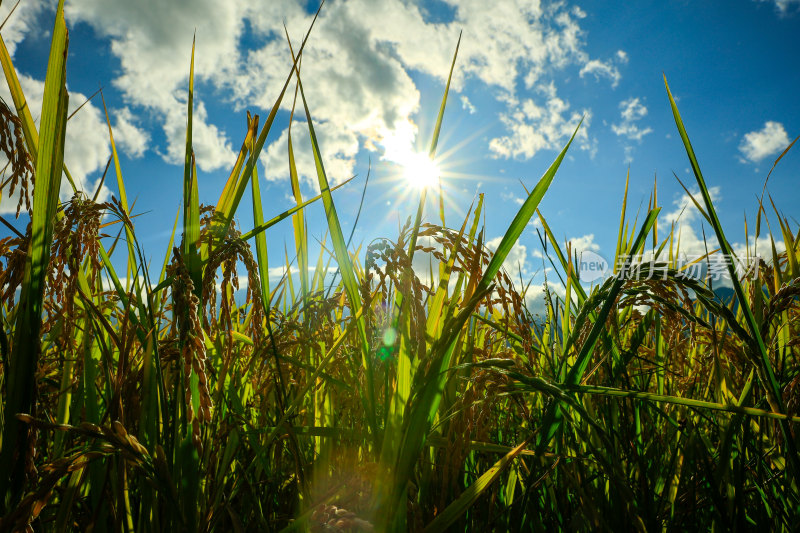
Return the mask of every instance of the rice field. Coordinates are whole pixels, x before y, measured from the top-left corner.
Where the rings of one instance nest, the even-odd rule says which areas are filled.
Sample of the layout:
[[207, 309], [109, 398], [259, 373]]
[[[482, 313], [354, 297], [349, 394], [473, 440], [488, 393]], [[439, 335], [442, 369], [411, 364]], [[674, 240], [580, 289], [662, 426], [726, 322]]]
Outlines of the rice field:
[[[461, 220], [445, 220], [441, 190], [435, 186], [421, 189], [419, 207], [400, 232], [357, 249], [343, 233], [298, 67], [306, 41], [293, 43], [284, 85], [267, 117], [250, 116], [240, 151], [216, 205], [200, 205], [192, 135], [194, 54], [190, 65], [182, 207], [166, 250], [143, 250], [116, 150], [105, 180], [117, 188], [114, 199], [103, 204], [77, 191], [67, 202], [58, 198], [62, 180], [72, 180], [63, 160], [68, 96], [65, 84], [68, 37], [61, 4], [54, 23], [41, 119], [37, 131], [5, 44], [0, 45], [0, 60], [14, 101], [1, 103], [0, 148], [9, 160], [2, 191], [24, 190], [18, 210], [31, 221], [25, 232], [0, 240], [0, 334], [2, 406], [0, 469], [0, 531], [574, 531], [795, 530], [800, 516], [800, 462], [796, 442], [800, 418], [800, 277], [798, 228], [764, 195], [748, 231], [773, 243], [764, 253], [745, 276], [728, 262], [733, 293], [724, 298], [680, 263], [680, 236], [660, 216], [656, 185], [646, 210], [634, 214], [627, 209], [627, 187], [620, 191], [620, 219], [613, 271], [590, 287], [581, 283], [577, 257], [555, 237], [557, 221], [547, 220], [537, 209], [570, 149], [570, 139], [530, 191], [493, 252], [486, 247], [481, 195]], [[262, 200], [256, 163], [278, 112], [291, 98], [293, 113], [304, 117], [314, 152], [320, 195], [302, 198], [290, 138], [288, 161], [296, 205], [280, 214]], [[502, 265], [527, 225], [536, 218], [541, 221], [541, 237], [566, 296], [547, 291], [543, 317], [531, 312], [525, 290]], [[704, 262], [734, 254], [689, 139], [679, 112], [665, 79], [665, 94], [691, 169], [704, 223], [713, 230]], [[297, 270], [270, 284], [265, 233], [276, 224], [292, 224]], [[312, 204], [325, 210], [327, 238], [318, 257], [310, 257], [304, 209]], [[435, 156], [448, 96], [449, 78], [430, 142], [430, 157]], [[243, 234], [233, 224], [237, 213], [252, 209], [255, 226]], [[431, 199], [440, 207], [437, 224], [422, 222]], [[431, 271], [414, 271], [411, 260], [423, 256]], [[634, 265], [647, 276], [626, 276]]]

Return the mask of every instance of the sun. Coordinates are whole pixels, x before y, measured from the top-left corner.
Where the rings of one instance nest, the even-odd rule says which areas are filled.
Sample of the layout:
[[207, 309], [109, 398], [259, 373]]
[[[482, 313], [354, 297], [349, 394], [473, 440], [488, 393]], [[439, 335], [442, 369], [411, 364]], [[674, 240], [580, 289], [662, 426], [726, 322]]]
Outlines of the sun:
[[403, 170], [403, 176], [408, 184], [418, 189], [423, 189], [437, 185], [441, 174], [440, 170], [434, 161], [427, 155], [423, 153], [411, 153], [401, 163]]

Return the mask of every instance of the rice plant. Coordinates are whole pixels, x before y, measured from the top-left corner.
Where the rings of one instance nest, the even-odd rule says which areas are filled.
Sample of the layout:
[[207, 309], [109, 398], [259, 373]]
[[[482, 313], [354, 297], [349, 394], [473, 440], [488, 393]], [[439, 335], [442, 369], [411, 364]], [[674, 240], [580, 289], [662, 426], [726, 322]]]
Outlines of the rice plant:
[[[656, 188], [641, 223], [628, 213], [625, 183], [613, 275], [588, 289], [581, 282], [573, 251], [559, 243], [539, 207], [575, 135], [536, 182], [493, 253], [485, 247], [482, 195], [452, 227], [445, 224], [443, 198], [439, 187], [439, 224], [423, 223], [428, 189], [398, 235], [353, 250], [342, 230], [301, 75], [301, 58], [312, 28], [300, 44], [287, 42], [286, 80], [266, 120], [250, 115], [240, 150], [216, 205], [200, 205], [192, 134], [194, 50], [190, 59], [182, 208], [160, 265], [145, 260], [109, 122], [117, 196], [103, 204], [78, 192], [67, 202], [58, 201], [61, 179], [72, 181], [63, 160], [68, 96], [65, 80], [68, 39], [61, 1], [56, 13], [39, 130], [35, 127], [8, 51], [0, 38], [0, 60], [14, 102], [0, 102], [0, 147], [11, 162], [7, 188], [21, 188], [20, 206], [31, 218], [25, 233], [0, 240], [2, 447], [0, 454], [0, 531], [355, 531], [748, 530], [763, 524], [782, 530], [794, 530], [800, 517], [799, 463], [795, 439], [800, 405], [798, 229], [772, 205], [759, 204], [756, 234], [769, 237], [772, 255], [745, 277], [728, 263], [734, 296], [722, 300], [703, 278], [689, 276], [679, 262], [680, 238], [673, 229], [659, 232]], [[320, 195], [302, 199], [290, 135], [287, 161], [296, 205], [285, 211], [263, 202], [256, 165], [279, 108], [293, 97], [292, 114], [304, 115], [313, 149]], [[541, 220], [543, 245], [564, 286], [566, 297], [547, 292], [544, 317], [533, 316], [525, 291], [502, 266], [511, 249], [534, 216]], [[734, 253], [718, 218], [688, 134], [665, 80], [666, 95], [703, 201], [697, 204], [719, 243], [703, 259]], [[289, 270], [277, 284], [270, 284], [266, 232], [291, 217], [299, 279]], [[318, 257], [309, 257], [304, 209], [318, 201], [325, 208], [328, 236]], [[435, 155], [448, 97], [448, 78], [428, 153]], [[232, 224], [238, 211], [252, 207], [255, 227], [243, 234]], [[432, 272], [414, 271], [412, 258], [428, 258]], [[618, 274], [634, 265], [648, 276], [633, 278]]]

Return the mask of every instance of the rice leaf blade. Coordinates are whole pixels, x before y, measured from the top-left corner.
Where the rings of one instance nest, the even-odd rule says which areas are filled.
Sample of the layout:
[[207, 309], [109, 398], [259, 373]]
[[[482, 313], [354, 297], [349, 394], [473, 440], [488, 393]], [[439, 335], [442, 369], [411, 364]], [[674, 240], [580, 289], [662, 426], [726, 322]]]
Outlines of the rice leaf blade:
[[61, 0], [57, 9], [45, 82], [41, 120], [41, 132], [36, 160], [36, 183], [34, 188], [33, 211], [31, 222], [31, 239], [26, 259], [19, 306], [22, 311], [16, 318], [14, 337], [14, 349], [11, 355], [9, 374], [6, 378], [7, 392], [4, 410], [3, 445], [0, 457], [0, 510], [3, 514], [14, 507], [21, 495], [25, 474], [25, 463], [19, 459], [27, 448], [28, 434], [25, 424], [13, 417], [19, 413], [31, 413], [34, 407], [35, 375], [40, 348], [40, 334], [46, 273], [50, 258], [56, 210], [58, 205], [63, 163], [67, 119], [68, 97], [66, 86], [66, 63], [68, 44], [68, 34]]

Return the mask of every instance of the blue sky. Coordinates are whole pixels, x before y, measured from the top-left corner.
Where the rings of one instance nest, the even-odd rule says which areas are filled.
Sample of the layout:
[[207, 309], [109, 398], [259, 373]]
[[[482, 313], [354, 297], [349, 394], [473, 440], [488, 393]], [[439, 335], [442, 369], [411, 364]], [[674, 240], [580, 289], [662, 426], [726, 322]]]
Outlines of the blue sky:
[[[631, 172], [629, 206], [646, 208], [654, 177], [658, 177], [662, 220], [679, 224], [688, 253], [700, 246], [700, 216], [689, 207], [678, 217], [688, 200], [672, 174], [694, 183], [671, 114], [661, 74], [666, 74], [731, 241], [744, 245], [744, 215], [753, 220], [764, 179], [777, 155], [800, 133], [800, 58], [800, 0], [650, 1], [625, 2], [470, 1], [333, 0], [326, 4], [307, 44], [302, 69], [304, 84], [331, 182], [358, 177], [333, 196], [346, 233], [350, 232], [370, 159], [373, 171], [354, 242], [367, 244], [377, 237], [396, 238], [398, 225], [413, 214], [420, 192], [404, 181], [403, 165], [414, 151], [426, 152], [459, 31], [463, 36], [439, 148], [446, 192], [448, 225], [458, 226], [477, 191], [486, 194], [486, 235], [489, 240], [502, 236], [527, 188], [533, 187], [584, 115], [584, 126], [540, 208], [558, 237], [607, 257], [613, 253], [626, 172]], [[68, 85], [73, 109], [102, 85], [119, 149], [129, 199], [136, 198], [137, 234], [148, 255], [160, 266], [180, 200], [189, 61], [193, 32], [197, 34], [195, 132], [201, 202], [215, 204], [244, 136], [246, 109], [265, 118], [290, 68], [290, 58], [283, 34], [283, 21], [297, 44], [310, 23], [314, 2], [178, 1], [67, 0], [66, 9], [70, 38]], [[39, 107], [55, 2], [24, 0], [2, 30], [34, 112]], [[110, 153], [100, 100], [96, 97], [69, 122], [66, 163], [85, 188], [93, 192]], [[289, 94], [270, 134], [259, 169], [266, 217], [292, 207], [286, 152]], [[770, 179], [768, 190], [785, 216], [798, 218], [800, 155], [795, 148], [782, 160]], [[510, 261], [537, 285], [543, 282], [536, 224], [529, 225]], [[315, 194], [317, 188], [301, 115], [292, 128], [305, 197]], [[290, 221], [268, 231], [270, 267], [284, 266], [284, 245], [294, 248]], [[326, 226], [321, 203], [306, 210], [311, 234], [322, 239]], [[249, 202], [243, 202], [236, 221], [244, 232], [253, 227]], [[16, 201], [4, 191], [0, 212], [7, 220]], [[115, 180], [107, 178], [103, 195], [116, 194]], [[438, 221], [437, 209], [430, 203], [426, 219]], [[7, 1], [0, 8], [2, 19], [14, 4]], [[10, 102], [4, 83], [0, 95]]]

